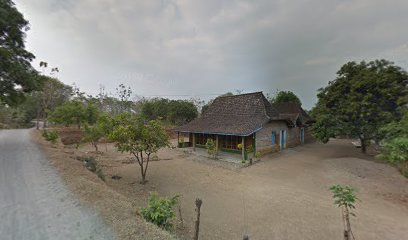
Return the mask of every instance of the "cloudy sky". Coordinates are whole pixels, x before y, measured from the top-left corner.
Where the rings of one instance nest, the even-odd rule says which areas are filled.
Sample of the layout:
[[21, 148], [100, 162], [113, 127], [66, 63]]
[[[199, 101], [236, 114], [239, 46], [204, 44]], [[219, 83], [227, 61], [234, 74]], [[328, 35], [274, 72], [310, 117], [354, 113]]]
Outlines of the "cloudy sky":
[[27, 48], [37, 56], [35, 66], [41, 61], [47, 61], [50, 67], [60, 67], [58, 77], [67, 84], [75, 83], [83, 90], [91, 94], [97, 94], [100, 84], [113, 94], [119, 83], [131, 86], [135, 94], [148, 97], [162, 95], [178, 98], [198, 97], [207, 100], [223, 92], [240, 90], [244, 92], [259, 91], [274, 93], [276, 89], [293, 91], [300, 97], [306, 108], [311, 108], [316, 101], [316, 90], [335, 78], [335, 73], [343, 63], [352, 60], [359, 61], [365, 59], [386, 58], [407, 69], [408, 65], [408, 0], [281, 0], [237, 1], [207, 0], [203, 1], [185, 0], [43, 0], [15, 0], [17, 7], [30, 22], [31, 28], [27, 37]]

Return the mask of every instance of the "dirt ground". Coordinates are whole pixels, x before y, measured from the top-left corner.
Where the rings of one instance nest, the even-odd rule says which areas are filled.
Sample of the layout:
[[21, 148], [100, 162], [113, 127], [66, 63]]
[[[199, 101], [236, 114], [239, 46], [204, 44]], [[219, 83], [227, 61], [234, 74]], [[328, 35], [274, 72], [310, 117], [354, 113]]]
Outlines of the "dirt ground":
[[[162, 195], [182, 194], [181, 207], [185, 229], [176, 231], [180, 239], [191, 239], [194, 219], [194, 201], [198, 197], [203, 199], [200, 230], [200, 239], [241, 239], [245, 233], [252, 239], [342, 239], [342, 228], [341, 211], [333, 205], [332, 195], [328, 189], [332, 184], [347, 184], [356, 188], [359, 199], [356, 211], [357, 217], [352, 219], [352, 228], [356, 239], [404, 239], [408, 230], [408, 181], [393, 167], [375, 160], [371, 157], [360, 153], [348, 140], [334, 140], [325, 145], [314, 143], [286, 150], [282, 153], [264, 156], [261, 161], [247, 168], [236, 168], [224, 167], [220, 164], [202, 157], [189, 155], [178, 149], [162, 149], [158, 155], [160, 160], [150, 162], [147, 178], [149, 182], [145, 185], [139, 184], [140, 174], [138, 166], [131, 161], [130, 155], [118, 153], [111, 144], [101, 144], [100, 148], [103, 152], [99, 154], [92, 153], [92, 148], [86, 144], [78, 150], [70, 149], [72, 155], [90, 154], [96, 156], [107, 177], [106, 185], [131, 202], [129, 211], [145, 206], [149, 191], [155, 191]], [[112, 180], [113, 174], [122, 177], [120, 180]]]

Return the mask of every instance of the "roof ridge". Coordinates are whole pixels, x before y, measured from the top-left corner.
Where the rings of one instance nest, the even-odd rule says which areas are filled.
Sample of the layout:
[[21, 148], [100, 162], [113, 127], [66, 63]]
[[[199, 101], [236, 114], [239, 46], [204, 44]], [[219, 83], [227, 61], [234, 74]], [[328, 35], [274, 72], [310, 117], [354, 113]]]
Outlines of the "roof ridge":
[[233, 97], [243, 96], [245, 95], [249, 95], [262, 94], [263, 96], [263, 92], [261, 91], [256, 91], [258, 92], [254, 92], [239, 94], [232, 95], [220, 96], [216, 97], [218, 98]]

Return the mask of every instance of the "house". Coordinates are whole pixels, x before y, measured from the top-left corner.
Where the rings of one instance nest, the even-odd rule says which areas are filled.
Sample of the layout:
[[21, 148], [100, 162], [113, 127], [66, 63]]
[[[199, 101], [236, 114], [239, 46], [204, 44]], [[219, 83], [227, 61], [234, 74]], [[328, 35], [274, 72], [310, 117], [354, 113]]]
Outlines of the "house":
[[245, 160], [248, 152], [256, 152], [265, 153], [279, 151], [288, 147], [293, 147], [304, 143], [313, 139], [307, 127], [313, 121], [304, 110], [295, 103], [291, 103], [271, 104], [265, 97], [262, 92], [254, 92], [245, 94], [217, 97], [202, 115], [194, 120], [186, 124], [175, 129], [180, 139], [180, 136], [189, 138], [188, 142], [179, 142], [179, 147], [191, 147], [195, 150], [196, 147], [204, 147], [209, 138], [213, 139], [216, 144], [216, 148], [222, 151], [226, 151], [240, 153]]

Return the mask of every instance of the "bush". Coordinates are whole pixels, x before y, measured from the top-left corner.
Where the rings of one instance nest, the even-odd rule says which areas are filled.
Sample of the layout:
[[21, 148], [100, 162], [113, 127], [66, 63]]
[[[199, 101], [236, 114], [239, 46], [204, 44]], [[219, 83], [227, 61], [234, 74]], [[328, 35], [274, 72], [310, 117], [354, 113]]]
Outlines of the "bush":
[[105, 182], [106, 180], [106, 179], [101, 167], [99, 167], [97, 162], [94, 157], [90, 156], [85, 156], [87, 157], [82, 157], [78, 158], [81, 159], [84, 163], [85, 167], [90, 171], [96, 174], [99, 178]]
[[175, 218], [176, 214], [173, 208], [177, 203], [179, 199], [179, 194], [172, 197], [164, 197], [162, 198], [158, 197], [156, 193], [151, 193], [149, 198], [147, 207], [141, 209], [141, 214], [146, 221], [151, 222], [160, 227], [167, 230], [172, 230], [173, 226], [171, 220]]
[[54, 130], [55, 131], [50, 131], [44, 130], [42, 134], [42, 135], [46, 141], [52, 142], [54, 145], [56, 142], [56, 141], [59, 137], [58, 132]]
[[217, 151], [215, 141], [214, 143], [213, 139], [208, 139], [205, 146], [206, 146], [207, 151], [210, 157], [214, 158], [215, 160], [217, 153]]
[[106, 181], [105, 176], [102, 170], [102, 168], [98, 167], [95, 172], [95, 173], [101, 180], [105, 182]]
[[386, 143], [383, 148], [380, 157], [381, 158], [399, 167], [403, 175], [408, 177], [408, 138], [402, 137], [398, 137], [386, 142]]
[[261, 153], [260, 152], [256, 152], [254, 155], [254, 157], [258, 159], [259, 158], [261, 157]]

